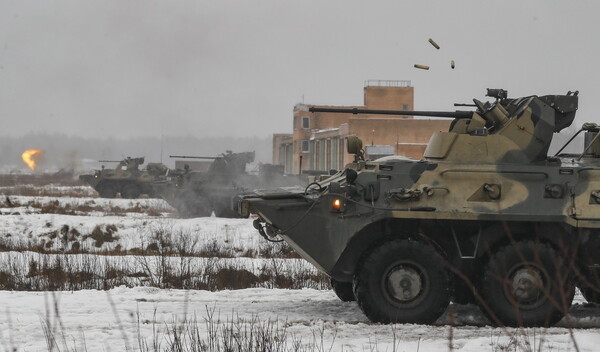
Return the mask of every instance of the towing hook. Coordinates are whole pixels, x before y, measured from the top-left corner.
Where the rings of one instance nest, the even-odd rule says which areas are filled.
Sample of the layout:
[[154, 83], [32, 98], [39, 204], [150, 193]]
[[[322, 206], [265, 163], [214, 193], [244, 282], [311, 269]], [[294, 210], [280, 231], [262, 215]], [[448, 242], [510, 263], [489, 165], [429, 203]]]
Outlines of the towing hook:
[[253, 221], [253, 226], [259, 233], [264, 239], [269, 240], [264, 230], [264, 228], [262, 224], [261, 223], [260, 218], [259, 220], [258, 218]]
[[257, 229], [261, 237], [262, 237], [267, 240], [269, 240], [269, 239], [265, 232], [263, 227], [259, 219], [255, 219], [253, 222], [253, 226]]
[[265, 223], [265, 226], [261, 223], [260, 219], [255, 219], [253, 222], [253, 226], [257, 229], [260, 235], [266, 240], [270, 242], [281, 242], [284, 240], [274, 240], [273, 238], [277, 237], [278, 235], [277, 231], [270, 225]]

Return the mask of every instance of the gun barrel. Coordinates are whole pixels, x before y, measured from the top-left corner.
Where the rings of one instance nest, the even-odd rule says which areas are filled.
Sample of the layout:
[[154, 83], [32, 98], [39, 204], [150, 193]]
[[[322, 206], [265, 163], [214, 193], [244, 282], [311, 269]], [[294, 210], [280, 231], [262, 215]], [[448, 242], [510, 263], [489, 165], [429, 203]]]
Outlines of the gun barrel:
[[168, 156], [171, 158], [194, 159], [198, 159], [213, 160], [220, 158], [218, 157], [211, 157], [193, 156], [187, 156], [173, 155]]
[[98, 160], [98, 162], [104, 162], [117, 163], [123, 161], [121, 160]]
[[473, 111], [419, 111], [397, 110], [376, 110], [352, 108], [329, 108], [309, 107], [309, 112], [320, 112], [341, 113], [364, 114], [398, 115], [405, 116], [426, 116], [435, 117], [458, 118], [471, 118], [473, 114]]

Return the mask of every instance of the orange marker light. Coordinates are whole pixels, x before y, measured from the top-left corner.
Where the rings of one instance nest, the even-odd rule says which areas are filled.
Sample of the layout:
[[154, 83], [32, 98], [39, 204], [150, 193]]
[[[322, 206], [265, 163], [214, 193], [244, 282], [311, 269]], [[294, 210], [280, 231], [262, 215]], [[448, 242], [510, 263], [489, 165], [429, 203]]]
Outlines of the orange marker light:
[[340, 199], [335, 199], [333, 202], [332, 206], [334, 210], [339, 211], [341, 208], [342, 203]]

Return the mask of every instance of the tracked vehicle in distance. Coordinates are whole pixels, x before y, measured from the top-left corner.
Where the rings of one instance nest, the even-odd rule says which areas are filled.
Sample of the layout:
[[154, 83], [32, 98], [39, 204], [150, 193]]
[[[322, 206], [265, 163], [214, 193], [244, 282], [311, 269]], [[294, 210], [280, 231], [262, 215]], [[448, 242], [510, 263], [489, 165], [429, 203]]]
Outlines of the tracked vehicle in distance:
[[122, 198], [127, 198], [134, 199], [143, 194], [153, 197], [157, 197], [153, 184], [160, 180], [164, 180], [170, 171], [164, 164], [158, 163], [149, 163], [144, 170], [139, 168], [144, 162], [144, 157], [127, 157], [119, 161], [105, 160], [100, 160], [100, 162], [117, 163], [117, 166], [113, 169], [102, 166], [102, 170], [95, 170], [93, 174], [85, 174], [79, 176], [80, 180], [84, 181], [94, 188], [102, 198], [113, 198], [120, 194]]
[[378, 161], [364, 161], [361, 140], [350, 135], [347, 140], [348, 152], [355, 155], [355, 160], [342, 171], [301, 191], [269, 189], [238, 196], [233, 207], [242, 215], [256, 214], [254, 226], [268, 241], [280, 236], [304, 258], [331, 277], [333, 288], [342, 300], [356, 300], [366, 317], [375, 322], [392, 323], [432, 323], [440, 317], [451, 301], [477, 303], [494, 324], [510, 326], [550, 326], [560, 320], [569, 309], [577, 284], [588, 301], [600, 304], [600, 126], [586, 123], [580, 131], [586, 134], [586, 148], [582, 153], [547, 156], [553, 135], [572, 124], [578, 105], [578, 91], [562, 95], [531, 96], [512, 99], [502, 89], [488, 89], [488, 95], [496, 100], [484, 103], [474, 98], [475, 111], [435, 112], [313, 108], [312, 111], [449, 117], [454, 119], [448, 131], [433, 134], [421, 161], [387, 157]]

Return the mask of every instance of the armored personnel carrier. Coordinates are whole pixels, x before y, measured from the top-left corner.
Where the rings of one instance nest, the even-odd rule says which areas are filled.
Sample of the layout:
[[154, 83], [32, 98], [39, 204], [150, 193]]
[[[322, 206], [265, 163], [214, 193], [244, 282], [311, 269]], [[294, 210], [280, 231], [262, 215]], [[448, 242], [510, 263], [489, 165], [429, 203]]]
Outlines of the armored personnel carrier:
[[304, 258], [331, 277], [334, 290], [342, 300], [355, 300], [370, 321], [387, 323], [431, 323], [440, 317], [451, 301], [477, 303], [494, 324], [512, 326], [549, 326], [560, 320], [568, 311], [577, 285], [588, 301], [600, 303], [600, 127], [592, 123], [584, 124], [580, 132], [585, 132], [587, 143], [582, 153], [547, 156], [553, 134], [571, 125], [578, 106], [578, 91], [563, 95], [530, 96], [513, 99], [502, 89], [489, 89], [490, 103], [474, 100], [474, 111], [437, 112], [425, 111], [380, 111], [353, 109], [312, 109], [329, 112], [436, 116], [454, 118], [448, 131], [433, 134], [421, 161], [390, 157], [374, 161], [364, 161], [362, 143], [357, 137], [347, 137], [348, 152], [355, 155], [355, 161], [333, 176], [310, 185], [304, 191], [262, 190], [238, 196], [235, 207], [242, 216], [257, 215], [254, 225], [262, 236], [271, 241], [278, 237], [286, 241]]
[[118, 163], [114, 169], [109, 169], [102, 166], [102, 170], [97, 170], [92, 174], [79, 175], [79, 178], [93, 187], [99, 193], [100, 197], [109, 198], [114, 198], [118, 193], [124, 198], [138, 198], [141, 194], [145, 194], [152, 198], [157, 196], [153, 187], [153, 183], [159, 180], [164, 180], [170, 170], [164, 165], [160, 163], [149, 163], [145, 169], [140, 170], [140, 165], [144, 164], [144, 157], [139, 157], [135, 158], [127, 157], [120, 161], [100, 160], [100, 162]]
[[178, 210], [180, 216], [187, 218], [209, 216], [214, 212], [217, 217], [235, 218], [240, 216], [237, 212], [233, 211], [231, 205], [231, 198], [237, 194], [269, 185], [282, 186], [290, 186], [298, 183], [298, 178], [285, 176], [282, 169], [272, 165], [261, 165], [258, 174], [251, 174], [246, 171], [247, 164], [254, 161], [255, 153], [250, 152], [235, 153], [229, 151], [217, 157], [178, 156], [170, 157], [182, 159], [202, 159], [213, 160], [207, 171], [193, 171], [188, 168], [172, 170], [166, 180], [154, 182], [154, 188], [157, 194]]

